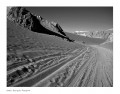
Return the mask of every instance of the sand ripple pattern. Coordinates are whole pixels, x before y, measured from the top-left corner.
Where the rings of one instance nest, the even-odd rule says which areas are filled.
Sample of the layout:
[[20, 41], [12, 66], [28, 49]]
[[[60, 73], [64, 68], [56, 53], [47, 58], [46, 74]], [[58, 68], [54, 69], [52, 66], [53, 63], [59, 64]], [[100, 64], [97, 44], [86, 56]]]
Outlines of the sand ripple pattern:
[[[97, 46], [93, 45], [93, 46], [82, 48], [84, 49], [78, 49], [70, 50], [64, 53], [60, 53], [60, 52], [52, 54], [51, 54], [48, 56], [34, 58], [34, 62], [29, 63], [25, 63], [23, 68], [23, 64], [20, 64], [16, 66], [9, 65], [8, 75], [7, 85], [11, 87], [15, 86], [16, 87], [112, 87], [113, 85], [113, 52], [110, 50]], [[20, 72], [16, 70], [18, 69], [20, 69], [24, 71], [23, 73]], [[17, 73], [16, 75], [14, 74]], [[14, 76], [14, 80], [13, 78]]]

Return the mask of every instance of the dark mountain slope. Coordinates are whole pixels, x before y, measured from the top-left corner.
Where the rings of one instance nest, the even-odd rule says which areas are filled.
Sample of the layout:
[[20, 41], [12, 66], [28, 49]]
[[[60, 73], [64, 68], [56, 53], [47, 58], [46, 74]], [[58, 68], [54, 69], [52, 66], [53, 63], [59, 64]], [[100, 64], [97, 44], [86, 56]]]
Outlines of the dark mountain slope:
[[7, 15], [8, 19], [21, 26], [30, 30], [34, 32], [42, 33], [46, 34], [53, 35], [63, 38], [68, 39], [66, 40], [70, 40], [66, 35], [63, 30], [58, 23], [51, 22], [51, 23], [46, 20], [43, 18], [39, 16], [36, 16], [28, 11], [24, 8], [18, 7], [13, 7], [9, 9]]

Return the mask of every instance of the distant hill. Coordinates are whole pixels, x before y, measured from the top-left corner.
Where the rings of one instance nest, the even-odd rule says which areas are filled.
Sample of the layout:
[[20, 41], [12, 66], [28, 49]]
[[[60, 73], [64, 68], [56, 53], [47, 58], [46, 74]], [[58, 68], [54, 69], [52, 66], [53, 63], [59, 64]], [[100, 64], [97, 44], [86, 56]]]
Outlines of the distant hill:
[[110, 34], [105, 42], [101, 44], [102, 47], [107, 48], [111, 50], [113, 50], [113, 34], [114, 33]]
[[106, 41], [107, 42], [113, 42], [113, 33], [111, 33], [108, 37]]
[[110, 42], [106, 42], [101, 44], [100, 46], [108, 49], [113, 50], [113, 42], [112, 41]]
[[107, 29], [109, 30], [99, 31], [75, 31], [74, 34], [81, 35], [82, 36], [86, 36], [92, 38], [97, 38], [106, 39], [113, 33], [113, 29]]

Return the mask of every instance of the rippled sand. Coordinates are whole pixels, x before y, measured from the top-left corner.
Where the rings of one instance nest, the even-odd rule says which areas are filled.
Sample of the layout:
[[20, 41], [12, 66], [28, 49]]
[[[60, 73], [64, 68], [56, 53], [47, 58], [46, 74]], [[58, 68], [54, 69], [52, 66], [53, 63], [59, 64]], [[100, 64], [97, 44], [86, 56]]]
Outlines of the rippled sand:
[[[9, 85], [9, 86], [22, 87], [28, 87], [32, 86], [43, 87], [112, 87], [113, 85], [113, 54], [112, 50], [111, 50], [101, 47], [95, 45], [91, 45], [93, 46], [86, 47], [83, 49], [79, 49], [69, 50], [68, 52], [64, 53], [58, 53], [47, 56], [42, 59], [41, 58], [37, 58], [34, 63], [31, 63], [31, 65], [37, 66], [35, 68], [34, 66], [34, 71], [32, 73], [31, 71], [27, 72], [21, 78], [17, 77], [21, 80], [15, 80], [17, 81]], [[30, 66], [30, 64], [28, 66], [26, 63], [26, 67]], [[8, 71], [9, 73], [12, 69]]]

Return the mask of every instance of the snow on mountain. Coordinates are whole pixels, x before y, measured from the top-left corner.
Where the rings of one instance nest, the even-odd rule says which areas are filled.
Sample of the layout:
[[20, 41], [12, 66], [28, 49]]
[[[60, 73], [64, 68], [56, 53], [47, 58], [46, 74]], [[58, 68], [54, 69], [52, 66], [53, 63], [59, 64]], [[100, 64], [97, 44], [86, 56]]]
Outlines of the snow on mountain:
[[75, 31], [74, 33], [78, 35], [87, 36], [86, 33], [90, 31]]

